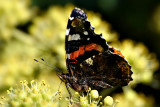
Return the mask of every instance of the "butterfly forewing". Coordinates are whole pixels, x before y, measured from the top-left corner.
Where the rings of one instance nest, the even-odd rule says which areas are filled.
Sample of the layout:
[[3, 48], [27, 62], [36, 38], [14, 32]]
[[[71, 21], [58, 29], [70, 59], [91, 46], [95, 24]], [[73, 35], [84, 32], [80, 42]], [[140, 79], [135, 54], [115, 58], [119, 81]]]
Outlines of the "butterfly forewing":
[[66, 57], [67, 67], [71, 67], [71, 69], [73, 69], [75, 68], [75, 64], [80, 63], [85, 60], [94, 55], [98, 54], [98, 53], [108, 49], [108, 46], [105, 40], [100, 33], [100, 35], [99, 35], [94, 32], [94, 26], [93, 28], [87, 18], [86, 14], [81, 10], [77, 8], [75, 8], [72, 12], [68, 20], [68, 23], [66, 33], [65, 43]]

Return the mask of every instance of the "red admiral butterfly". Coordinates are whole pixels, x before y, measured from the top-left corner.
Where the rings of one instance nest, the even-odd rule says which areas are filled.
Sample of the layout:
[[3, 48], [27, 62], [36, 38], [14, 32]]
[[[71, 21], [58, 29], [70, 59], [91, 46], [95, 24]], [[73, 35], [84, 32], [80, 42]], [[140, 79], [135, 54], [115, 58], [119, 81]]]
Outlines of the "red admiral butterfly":
[[115, 86], [123, 86], [128, 85], [128, 83], [133, 80], [132, 79], [131, 75], [132, 75], [131, 67], [124, 57], [120, 51], [114, 48], [109, 46], [106, 41], [100, 33], [100, 35], [95, 33], [94, 31], [94, 27], [92, 27], [90, 22], [88, 20], [86, 15], [81, 9], [75, 8], [72, 12], [69, 18], [67, 28], [65, 40], [66, 62], [68, 73], [57, 74], [62, 81], [63, 81], [72, 88], [77, 91], [85, 91], [89, 89], [89, 87], [92, 89], [111, 88]]

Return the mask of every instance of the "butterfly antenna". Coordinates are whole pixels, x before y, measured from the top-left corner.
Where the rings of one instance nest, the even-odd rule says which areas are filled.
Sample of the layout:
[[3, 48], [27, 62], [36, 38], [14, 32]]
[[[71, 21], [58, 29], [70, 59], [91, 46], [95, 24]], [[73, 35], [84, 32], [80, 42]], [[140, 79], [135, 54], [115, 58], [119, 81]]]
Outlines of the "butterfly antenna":
[[[38, 62], [39, 63], [43, 64], [43, 65], [47, 66], [53, 69], [55, 69], [56, 71], [58, 71], [58, 72], [62, 72], [62, 71], [49, 63], [42, 58], [40, 58], [42, 61], [39, 61], [40, 60], [34, 59], [34, 61]], [[42, 61], [44, 61], [42, 62]], [[44, 62], [46, 62], [44, 63]]]

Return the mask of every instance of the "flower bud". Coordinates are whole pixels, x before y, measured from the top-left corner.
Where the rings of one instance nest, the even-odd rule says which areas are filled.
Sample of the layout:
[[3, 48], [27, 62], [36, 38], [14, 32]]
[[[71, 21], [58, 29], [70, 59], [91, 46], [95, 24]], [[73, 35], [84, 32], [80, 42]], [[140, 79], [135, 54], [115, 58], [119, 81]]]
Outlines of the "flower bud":
[[94, 99], [95, 99], [99, 98], [99, 94], [97, 90], [91, 90], [90, 94], [91, 92], [91, 98]]
[[104, 101], [104, 105], [109, 106], [111, 106], [113, 103], [113, 98], [109, 96], [108, 96], [106, 97], [105, 97]]

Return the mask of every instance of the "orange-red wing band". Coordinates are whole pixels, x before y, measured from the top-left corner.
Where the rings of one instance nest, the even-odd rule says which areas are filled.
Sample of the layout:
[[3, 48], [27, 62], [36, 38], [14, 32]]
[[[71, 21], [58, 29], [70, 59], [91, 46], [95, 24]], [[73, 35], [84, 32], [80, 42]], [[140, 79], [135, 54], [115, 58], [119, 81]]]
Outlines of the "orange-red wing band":
[[70, 54], [70, 59], [73, 60], [77, 60], [75, 59], [79, 57], [79, 55], [82, 55], [86, 52], [84, 51], [89, 51], [96, 50], [100, 52], [104, 51], [103, 50], [103, 49], [100, 45], [93, 43], [79, 47], [79, 50], [75, 51], [74, 52]]

